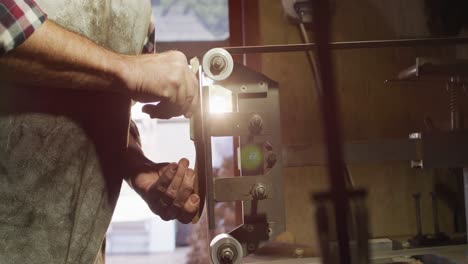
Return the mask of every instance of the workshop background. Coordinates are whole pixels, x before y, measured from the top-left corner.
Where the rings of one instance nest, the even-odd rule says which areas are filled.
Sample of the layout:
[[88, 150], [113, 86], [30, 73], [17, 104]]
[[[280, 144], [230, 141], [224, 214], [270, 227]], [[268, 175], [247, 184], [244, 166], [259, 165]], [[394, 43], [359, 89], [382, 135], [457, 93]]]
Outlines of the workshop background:
[[[436, 128], [448, 130], [450, 125], [449, 95], [443, 83], [383, 83], [388, 79], [394, 79], [400, 71], [414, 64], [417, 56], [443, 58], [466, 58], [468, 49], [464, 46], [440, 47], [413, 47], [334, 50], [335, 77], [340, 103], [344, 140], [349, 141], [395, 138], [407, 138], [410, 133], [427, 130], [425, 119], [431, 118]], [[436, 185], [441, 185], [456, 194], [458, 188], [457, 177], [447, 177], [449, 171], [421, 170], [411, 169], [408, 162], [388, 162], [377, 164], [353, 165], [348, 167], [356, 185], [367, 189], [369, 193], [367, 200], [370, 220], [370, 230], [372, 237], [383, 237], [414, 236], [416, 232], [415, 209], [412, 194], [421, 193], [422, 228], [424, 232], [433, 232], [433, 223], [430, 194]], [[443, 33], [433, 34], [428, 27], [428, 1], [419, 0], [405, 1], [366, 0], [354, 1], [334, 1], [332, 41], [345, 41], [435, 37], [441, 37]], [[283, 141], [286, 146], [312, 145], [322, 139], [322, 131], [315, 85], [305, 53], [261, 54], [261, 72], [280, 83], [280, 95]], [[295, 167], [284, 169], [284, 186], [287, 230], [294, 236], [296, 243], [311, 245], [318, 249], [318, 241], [314, 217], [314, 207], [309, 198], [310, 193], [327, 189], [326, 167]], [[294, 24], [287, 22], [280, 1], [259, 0], [260, 38], [248, 41], [247, 45], [277, 44], [301, 43], [300, 32]], [[439, 205], [441, 232], [454, 233], [454, 201], [446, 197]], [[461, 100], [466, 101], [466, 94], [462, 94]], [[461, 104], [465, 113], [467, 105]]]

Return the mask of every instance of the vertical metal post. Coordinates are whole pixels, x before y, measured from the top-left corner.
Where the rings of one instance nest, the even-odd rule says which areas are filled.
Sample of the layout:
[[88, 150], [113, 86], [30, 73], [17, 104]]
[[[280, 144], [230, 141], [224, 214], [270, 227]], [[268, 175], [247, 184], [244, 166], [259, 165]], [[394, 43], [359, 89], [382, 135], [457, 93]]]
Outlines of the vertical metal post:
[[[245, 8], [245, 0], [241, 0], [241, 18], [242, 36], [242, 46], [246, 46], [246, 27]], [[247, 54], [243, 53], [245, 54], [242, 54], [243, 61], [243, 65], [246, 66], [247, 64]]]
[[422, 229], [421, 210], [421, 200], [420, 202], [421, 194], [419, 193], [412, 194], [413, 195], [415, 206], [416, 221], [417, 233], [416, 237], [421, 237], [422, 235]]
[[[463, 168], [464, 189], [465, 205], [465, 216], [466, 226], [466, 230], [468, 230], [468, 168]], [[468, 235], [467, 237], [467, 243], [468, 241]]]
[[333, 69], [330, 42], [331, 22], [329, 1], [325, 0], [312, 1], [313, 5], [313, 24], [316, 35], [316, 45], [317, 63], [320, 74], [320, 80], [322, 89], [320, 99], [321, 114], [324, 126], [324, 134], [327, 147], [327, 162], [330, 184], [330, 191], [336, 218], [335, 226], [336, 226], [339, 251], [339, 262], [343, 264], [351, 264], [351, 254], [349, 244], [349, 235], [348, 228], [349, 200], [345, 177], [345, 167], [341, 134], [341, 125], [339, 117], [339, 111], [333, 74]]
[[439, 234], [440, 232], [439, 219], [438, 210], [437, 195], [435, 192], [431, 192], [432, 203], [433, 213], [434, 230], [434, 234]]

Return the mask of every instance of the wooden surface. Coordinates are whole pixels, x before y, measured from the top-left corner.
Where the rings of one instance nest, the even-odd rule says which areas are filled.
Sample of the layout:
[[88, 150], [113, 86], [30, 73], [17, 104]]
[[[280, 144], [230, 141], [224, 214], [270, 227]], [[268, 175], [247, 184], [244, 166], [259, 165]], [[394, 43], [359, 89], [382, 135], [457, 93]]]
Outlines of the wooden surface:
[[[364, 140], [395, 137], [406, 137], [410, 133], [424, 129], [424, 118], [429, 115], [437, 126], [443, 128], [449, 123], [448, 96], [443, 84], [384, 84], [384, 80], [394, 78], [399, 71], [413, 64], [417, 56], [452, 57], [468, 54], [465, 49], [449, 47], [411, 48], [407, 47], [340, 51], [333, 52], [342, 113], [345, 140]], [[412, 193], [422, 192], [423, 231], [432, 233], [432, 213], [429, 194], [435, 181], [435, 172], [412, 170], [407, 162], [390, 162], [392, 163], [351, 166], [350, 170], [357, 185], [367, 188], [369, 192], [368, 204], [370, 212], [371, 228], [373, 237], [408, 235], [414, 234], [416, 229]], [[335, 0], [333, 40], [340, 41], [424, 37], [428, 37], [423, 0], [407, 1], [403, 0], [387, 1], [383, 0], [341, 1]], [[314, 142], [321, 139], [321, 128], [314, 85], [305, 53], [262, 54], [262, 72], [280, 83], [283, 143], [293, 145]], [[294, 234], [297, 243], [317, 244], [313, 212], [314, 208], [309, 199], [309, 192], [323, 190], [327, 187], [326, 170], [322, 167], [301, 167], [284, 169], [284, 183], [288, 231]], [[251, 44], [276, 44], [301, 43], [301, 38], [297, 27], [284, 18], [280, 0], [259, 0], [260, 16], [260, 42]], [[440, 203], [441, 229], [448, 232], [452, 231], [452, 215], [447, 205]], [[439, 175], [449, 186], [453, 187], [453, 180]]]

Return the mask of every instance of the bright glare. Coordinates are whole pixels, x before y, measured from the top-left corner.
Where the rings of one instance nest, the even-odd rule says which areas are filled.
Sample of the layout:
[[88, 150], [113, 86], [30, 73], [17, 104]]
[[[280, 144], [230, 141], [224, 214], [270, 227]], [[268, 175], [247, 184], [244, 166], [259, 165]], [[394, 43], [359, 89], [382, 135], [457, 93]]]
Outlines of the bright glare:
[[228, 90], [221, 86], [217, 85], [211, 85], [210, 87], [209, 85], [210, 93], [210, 112], [213, 113], [224, 113], [231, 112], [233, 111], [232, 100], [232, 93]]
[[[231, 91], [219, 85], [212, 85], [212, 80], [205, 78], [204, 81], [205, 87], [208, 87], [210, 95], [210, 113], [225, 113], [233, 111], [232, 99], [232, 95]], [[148, 114], [142, 112], [142, 108], [145, 104], [137, 102], [132, 106], [131, 113], [131, 117], [133, 120], [144, 119], [151, 119]], [[159, 103], [150, 103], [155, 105]]]
[[229, 101], [225, 99], [227, 98], [219, 96], [214, 96], [210, 101], [210, 112], [213, 113], [222, 113], [231, 112], [232, 106], [233, 105], [228, 105], [230, 101]]

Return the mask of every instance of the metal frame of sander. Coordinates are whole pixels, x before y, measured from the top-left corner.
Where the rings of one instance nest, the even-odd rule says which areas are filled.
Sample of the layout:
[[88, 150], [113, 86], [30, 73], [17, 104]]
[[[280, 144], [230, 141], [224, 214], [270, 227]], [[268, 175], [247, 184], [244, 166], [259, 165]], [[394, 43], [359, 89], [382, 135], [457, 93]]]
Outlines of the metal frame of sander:
[[[241, 263], [243, 257], [254, 252], [265, 243], [273, 239], [285, 230], [285, 221], [282, 176], [282, 151], [278, 83], [242, 65], [234, 63], [231, 56], [226, 50], [218, 48], [208, 51], [204, 56], [202, 66], [198, 66], [199, 84], [199, 108], [191, 120], [191, 136], [195, 143], [196, 153], [197, 192], [206, 203], [206, 211], [211, 238], [210, 253], [213, 263]], [[218, 178], [213, 174], [212, 155], [212, 137], [235, 137], [240, 148], [233, 154], [237, 154], [240, 176], [224, 178]], [[220, 234], [213, 238], [216, 226], [215, 221], [215, 203], [241, 201], [243, 224], [227, 234]], [[210, 90], [227, 89], [232, 93], [233, 111], [225, 113], [210, 113]], [[214, 82], [209, 85], [202, 85], [206, 76]]]

